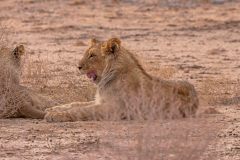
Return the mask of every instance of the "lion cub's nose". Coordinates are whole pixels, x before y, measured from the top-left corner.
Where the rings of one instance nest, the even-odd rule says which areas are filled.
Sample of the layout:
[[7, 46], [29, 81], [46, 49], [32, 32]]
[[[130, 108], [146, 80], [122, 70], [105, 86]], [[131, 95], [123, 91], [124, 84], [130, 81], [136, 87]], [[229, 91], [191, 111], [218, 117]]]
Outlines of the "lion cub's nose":
[[81, 70], [82, 68], [82, 66], [78, 66], [78, 69]]

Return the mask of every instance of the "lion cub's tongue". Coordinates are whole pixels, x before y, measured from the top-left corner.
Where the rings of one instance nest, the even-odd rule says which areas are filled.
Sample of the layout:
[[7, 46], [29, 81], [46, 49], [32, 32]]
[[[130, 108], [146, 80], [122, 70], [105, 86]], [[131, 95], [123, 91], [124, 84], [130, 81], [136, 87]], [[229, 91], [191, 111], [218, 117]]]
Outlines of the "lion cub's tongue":
[[88, 72], [87, 75], [88, 78], [93, 79], [94, 82], [97, 78], [97, 76], [95, 72], [93, 70], [92, 72]]

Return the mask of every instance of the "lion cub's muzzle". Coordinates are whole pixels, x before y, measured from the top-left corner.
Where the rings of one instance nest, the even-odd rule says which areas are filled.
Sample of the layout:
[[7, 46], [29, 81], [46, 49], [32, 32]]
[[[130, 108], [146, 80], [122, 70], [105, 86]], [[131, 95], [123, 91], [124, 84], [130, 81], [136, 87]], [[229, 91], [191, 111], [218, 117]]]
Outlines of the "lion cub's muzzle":
[[90, 80], [91, 78], [93, 82], [97, 82], [96, 81], [98, 77], [96, 71], [93, 70], [87, 71], [84, 69], [83, 68], [80, 64], [78, 67], [80, 74], [81, 75], [85, 75], [85, 73]]
[[79, 65], [78, 68], [77, 66], [79, 73], [78, 71], [79, 75], [85, 75], [86, 73], [83, 68], [83, 67]]

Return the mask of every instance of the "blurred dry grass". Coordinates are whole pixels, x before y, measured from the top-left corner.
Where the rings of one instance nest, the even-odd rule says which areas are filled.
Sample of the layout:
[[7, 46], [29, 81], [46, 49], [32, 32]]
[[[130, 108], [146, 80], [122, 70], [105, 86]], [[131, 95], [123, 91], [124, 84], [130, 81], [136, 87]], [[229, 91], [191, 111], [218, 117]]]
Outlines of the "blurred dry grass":
[[[120, 133], [116, 133], [114, 126], [119, 126], [117, 122], [113, 122], [110, 124], [104, 124], [104, 130], [107, 131], [100, 139], [98, 146], [101, 151], [103, 155], [114, 154], [116, 159], [139, 160], [144, 160], [148, 159], [155, 160], [190, 160], [199, 159], [202, 155], [212, 137], [206, 137], [199, 142], [197, 140], [201, 137], [194, 136], [199, 130], [197, 122], [193, 120], [195, 124], [189, 123], [189, 119], [185, 121], [181, 121], [181, 125], [179, 125], [179, 122], [173, 121], [145, 121], [144, 123], [134, 122], [130, 123], [126, 123], [120, 128], [121, 132], [126, 133], [124, 135]], [[204, 135], [208, 132], [208, 128], [204, 128]], [[139, 129], [132, 130], [133, 126]], [[171, 126], [168, 125], [171, 124]], [[103, 150], [100, 149], [103, 148]]]
[[41, 93], [49, 96], [61, 104], [69, 103], [75, 101], [88, 101], [92, 100], [95, 94], [95, 88], [93, 85], [85, 86], [81, 86], [82, 77], [78, 77], [75, 75], [70, 76], [68, 72], [74, 68], [67, 66], [69, 65], [63, 66], [57, 66], [53, 64], [47, 59], [41, 59], [40, 53], [37, 55], [37, 59], [33, 57], [36, 55], [31, 55], [27, 53], [27, 57], [24, 64], [23, 70], [22, 83], [27, 85]]

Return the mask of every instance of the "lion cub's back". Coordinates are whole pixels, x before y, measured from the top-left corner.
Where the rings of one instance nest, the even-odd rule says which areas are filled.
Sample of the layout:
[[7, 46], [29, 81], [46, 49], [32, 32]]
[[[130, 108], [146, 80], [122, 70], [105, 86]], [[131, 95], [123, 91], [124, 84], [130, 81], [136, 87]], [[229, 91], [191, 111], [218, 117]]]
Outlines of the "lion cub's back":
[[180, 114], [181, 117], [188, 117], [196, 114], [198, 108], [199, 102], [197, 93], [194, 86], [190, 83], [186, 81], [169, 81], [161, 80], [159, 81], [161, 88], [160, 86], [160, 90], [162, 93], [167, 105], [163, 106], [168, 110], [168, 109], [172, 110], [177, 111], [179, 112], [176, 114]]

